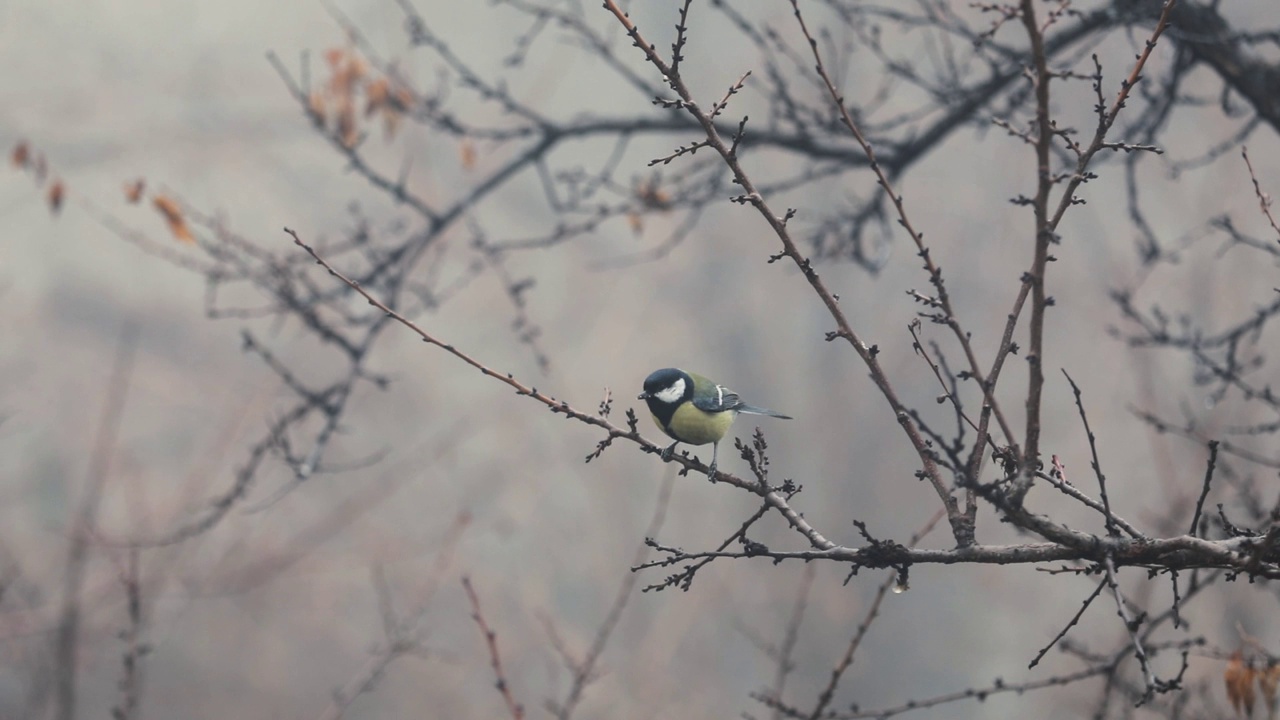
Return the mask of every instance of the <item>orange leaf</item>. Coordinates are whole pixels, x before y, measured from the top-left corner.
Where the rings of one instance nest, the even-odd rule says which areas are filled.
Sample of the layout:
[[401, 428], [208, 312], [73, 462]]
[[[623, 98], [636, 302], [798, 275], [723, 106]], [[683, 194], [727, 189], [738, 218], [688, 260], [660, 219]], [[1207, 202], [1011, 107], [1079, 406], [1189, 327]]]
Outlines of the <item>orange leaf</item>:
[[59, 213], [65, 198], [65, 186], [61, 180], [55, 180], [48, 190], [47, 195], [47, 201], [51, 211], [55, 216]]
[[143, 194], [145, 186], [145, 181], [141, 177], [131, 182], [124, 183], [124, 192], [127, 202], [131, 204], [137, 204], [140, 200]]
[[365, 91], [367, 100], [364, 113], [367, 118], [388, 103], [390, 85], [389, 80], [385, 77], [381, 77], [367, 84]]
[[13, 148], [11, 156], [12, 164], [16, 167], [25, 168], [30, 160], [30, 149], [27, 141], [20, 141]]
[[1255, 693], [1253, 685], [1255, 672], [1243, 661], [1241, 653], [1237, 650], [1232, 656], [1228, 664], [1223, 677], [1228, 698], [1235, 711], [1239, 714], [1243, 709], [1246, 716], [1252, 715], [1255, 699]]
[[329, 89], [332, 95], [338, 98], [350, 97], [355, 91], [357, 82], [364, 77], [367, 71], [367, 66], [362, 59], [354, 55], [348, 55], [345, 63], [331, 63], [333, 70], [329, 83]]
[[164, 218], [175, 238], [182, 242], [189, 244], [194, 244], [195, 240], [188, 227], [177, 202], [163, 195], [155, 195], [153, 199], [153, 205]]

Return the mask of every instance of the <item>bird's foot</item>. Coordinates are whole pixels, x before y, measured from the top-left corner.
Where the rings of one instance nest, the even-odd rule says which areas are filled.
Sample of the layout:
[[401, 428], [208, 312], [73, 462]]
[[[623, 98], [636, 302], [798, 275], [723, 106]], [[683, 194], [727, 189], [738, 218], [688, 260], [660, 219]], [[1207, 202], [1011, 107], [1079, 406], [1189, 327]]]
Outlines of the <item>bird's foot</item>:
[[665, 462], [669, 462], [672, 458], [675, 449], [679, 442], [672, 444], [664, 449], [660, 455], [661, 459]]

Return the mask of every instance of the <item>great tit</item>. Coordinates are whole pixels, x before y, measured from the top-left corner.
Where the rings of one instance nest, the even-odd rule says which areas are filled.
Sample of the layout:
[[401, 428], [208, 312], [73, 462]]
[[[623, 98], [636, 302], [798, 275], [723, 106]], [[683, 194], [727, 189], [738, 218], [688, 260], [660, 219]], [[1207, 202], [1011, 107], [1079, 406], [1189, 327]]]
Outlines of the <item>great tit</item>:
[[652, 372], [644, 382], [644, 390], [637, 398], [646, 401], [654, 420], [663, 432], [676, 441], [664, 450], [661, 456], [664, 461], [669, 461], [677, 445], [682, 442], [692, 445], [713, 444], [713, 457], [709, 470], [709, 477], [714, 479], [717, 471], [718, 443], [728, 431], [738, 413], [745, 413], [787, 419], [791, 417], [770, 410], [746, 404], [735, 392], [704, 377], [674, 368], [665, 368]]

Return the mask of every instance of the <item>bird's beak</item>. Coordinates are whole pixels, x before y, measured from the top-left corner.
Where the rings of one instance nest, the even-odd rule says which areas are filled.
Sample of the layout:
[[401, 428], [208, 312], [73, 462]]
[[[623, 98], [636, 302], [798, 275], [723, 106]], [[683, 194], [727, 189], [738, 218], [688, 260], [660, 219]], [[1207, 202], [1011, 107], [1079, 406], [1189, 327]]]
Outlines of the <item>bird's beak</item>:
[[645, 400], [649, 399], [650, 395], [648, 392], [641, 392], [637, 397], [637, 399], [644, 400]]

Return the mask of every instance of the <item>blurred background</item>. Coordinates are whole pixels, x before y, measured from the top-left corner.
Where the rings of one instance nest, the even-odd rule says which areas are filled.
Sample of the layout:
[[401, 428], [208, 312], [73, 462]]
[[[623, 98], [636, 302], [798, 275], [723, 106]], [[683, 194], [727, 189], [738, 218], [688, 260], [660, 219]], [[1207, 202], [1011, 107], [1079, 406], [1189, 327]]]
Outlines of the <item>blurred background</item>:
[[[334, 66], [326, 50], [393, 66], [424, 97], [445, 97], [460, 73], [410, 45], [405, 9], [392, 0], [48, 3], [12, 0], [0, 6], [0, 146], [29, 145], [49, 166], [43, 185], [16, 167], [0, 175], [0, 718], [54, 717], [68, 555], [93, 486], [101, 485], [81, 581], [75, 716], [101, 716], [120, 703], [131, 540], [165, 538], [207, 512], [251, 463], [253, 449], [298, 400], [260, 352], [245, 350], [244, 332], [310, 387], [332, 383], [346, 362], [297, 319], [264, 313], [209, 317], [207, 269], [217, 264], [218, 227], [277, 257], [303, 262], [283, 227], [329, 249], [362, 232], [393, 239], [420, 233], [424, 218], [369, 182], [343, 146], [319, 132], [266, 54], [273, 53], [295, 82], [320, 87]], [[136, 553], [145, 643], [138, 717], [315, 717], [385, 649], [387, 613], [416, 620], [419, 645], [346, 709], [347, 717], [494, 717], [505, 711], [460, 577], [469, 576], [499, 645], [511, 694], [536, 718], [573, 683], [559, 650], [584, 658], [634, 564], [674, 468], [621, 442], [584, 465], [602, 433], [556, 416], [394, 325], [370, 349], [366, 368], [388, 384], [356, 383], [317, 472], [301, 481], [275, 445], [231, 508], [211, 529]], [[937, 511], [937, 496], [914, 476], [918, 461], [854, 353], [822, 338], [833, 322], [795, 268], [766, 262], [779, 244], [753, 210], [724, 201], [739, 190], [723, 179], [691, 228], [642, 190], [657, 177], [648, 162], [700, 137], [688, 131], [569, 142], [545, 173], [596, 172], [616, 150], [614, 194], [643, 203], [536, 249], [490, 254], [480, 245], [555, 235], [556, 222], [536, 168], [528, 168], [445, 230], [424, 264], [451, 293], [436, 307], [405, 303], [428, 333], [587, 412], [611, 393], [617, 423], [651, 370], [674, 365], [705, 374], [795, 421], [764, 421], [773, 477], [804, 485], [792, 504], [836, 543], [860, 544], [852, 519], [902, 543]], [[1153, 431], [1133, 410], [1198, 417], [1205, 429], [1260, 421], [1262, 412], [1217, 396], [1184, 355], [1129, 346], [1113, 289], [1212, 330], [1274, 300], [1275, 256], [1228, 244], [1203, 228], [1219, 215], [1264, 238], [1267, 226], [1238, 150], [1190, 164], [1239, 127], [1231, 118], [1191, 107], [1161, 125], [1163, 154], [1137, 169], [1147, 221], [1169, 254], [1145, 263], [1130, 212], [1122, 157], [1106, 157], [1065, 220], [1051, 273], [1043, 452], [1060, 456], [1075, 484], [1092, 489], [1088, 444], [1061, 368], [1081, 386], [1116, 512], [1155, 533], [1183, 533], [1204, 472], [1204, 443]], [[770, 715], [750, 694], [775, 688], [776, 661], [808, 572], [800, 565], [725, 559], [700, 570], [689, 591], [638, 592], [671, 571], [643, 570], [576, 712], [580, 718]], [[1025, 666], [1078, 609], [1097, 581], [1020, 566], [914, 567], [909, 592], [888, 596], [837, 696], [836, 707], [882, 708], [954, 691], [1074, 672], [1079, 661], [1054, 651], [1032, 672]], [[1020, 140], [989, 124], [989, 111], [936, 146], [897, 180], [913, 221], [925, 234], [984, 364], [989, 362], [1031, 254], [1031, 213], [1008, 199], [1033, 192], [1034, 158]], [[518, 63], [508, 62], [535, 18], [516, 4], [413, 2], [435, 36], [483, 78], [507, 77], [510, 96], [560, 122], [586, 117], [669, 117], [564, 31], [547, 30]], [[818, 268], [866, 342], [876, 344], [903, 400], [948, 428], [935, 377], [913, 351], [907, 327], [919, 310], [905, 291], [930, 289], [907, 237], [890, 229], [859, 263], [835, 256]], [[391, 134], [361, 112], [360, 158], [419, 197], [448, 208], [517, 154], [511, 146], [406, 123]], [[888, 573], [815, 565], [785, 694], [816, 697]], [[684, 71], [695, 94], [713, 103], [748, 69], [758, 72], [726, 117], [771, 112], [758, 52], [722, 15], [695, 3]], [[674, 479], [657, 539], [688, 550], [713, 549], [758, 508], [754, 496], [692, 475]], [[1216, 647], [1235, 647], [1243, 631], [1277, 648], [1275, 592], [1236, 582], [1215, 587], [1185, 612], [1194, 632]], [[924, 710], [912, 717], [1072, 717], [1095, 713], [1101, 681]], [[866, 171], [782, 193], [774, 209], [797, 208], [796, 232], [816, 236], [824, 211], [872, 196]], [[1110, 98], [1150, 25], [1099, 37]], [[1093, 607], [1072, 638], [1106, 653], [1127, 637], [1109, 602]], [[661, 87], [605, 11], [587, 7], [582, 15], [639, 78]], [[148, 197], [178, 198], [200, 244], [185, 245], [150, 200], [130, 205], [124, 187], [141, 177]], [[1265, 123], [1247, 141], [1259, 182], [1280, 191], [1280, 144]], [[874, 54], [851, 54], [834, 63], [850, 96], [875, 97]], [[1054, 107], [1087, 137], [1094, 125], [1091, 88], [1064, 84]], [[1031, 507], [1096, 533], [1101, 524], [1046, 488], [1032, 490]], [[677, 11], [664, 4], [633, 7], [637, 25], [667, 52]], [[457, 110], [479, 126], [503, 127], [513, 114], [455, 89]], [[1014, 427], [1021, 427], [1026, 363], [1014, 357], [1001, 385]], [[779, 518], [765, 518], [751, 536], [775, 549], [803, 547]], [[752, 20], [796, 37], [790, 7], [751, 7]], [[1187, 681], [1204, 681], [1220, 704], [1221, 661], [1195, 658]], [[1128, 589], [1138, 601], [1167, 606], [1170, 587], [1134, 576]], [[1268, 21], [1268, 1], [1232, 3], [1236, 28]], [[978, 539], [990, 543], [1025, 541], [981, 510]], [[1224, 461], [1238, 482], [1274, 488], [1274, 471]], [[770, 173], [788, 162], [776, 148], [744, 156], [748, 172]], [[258, 285], [230, 287], [227, 304], [262, 303]], [[910, 108], [918, 88], [884, 100], [879, 118]], [[918, 54], [919, 36], [890, 30], [898, 54]], [[291, 435], [301, 457], [322, 420]], [[1220, 82], [1203, 72], [1185, 87], [1211, 94]], [[726, 441], [720, 468], [748, 472]], [[61, 212], [50, 213], [52, 183], [65, 184]], [[310, 282], [333, 295], [337, 281], [315, 272]], [[706, 150], [658, 170], [709, 161]], [[120, 346], [135, 352], [118, 381]], [[642, 410], [641, 433], [663, 442]], [[741, 418], [734, 433], [746, 438], [756, 418]], [[942, 528], [922, 544], [950, 547]]]

